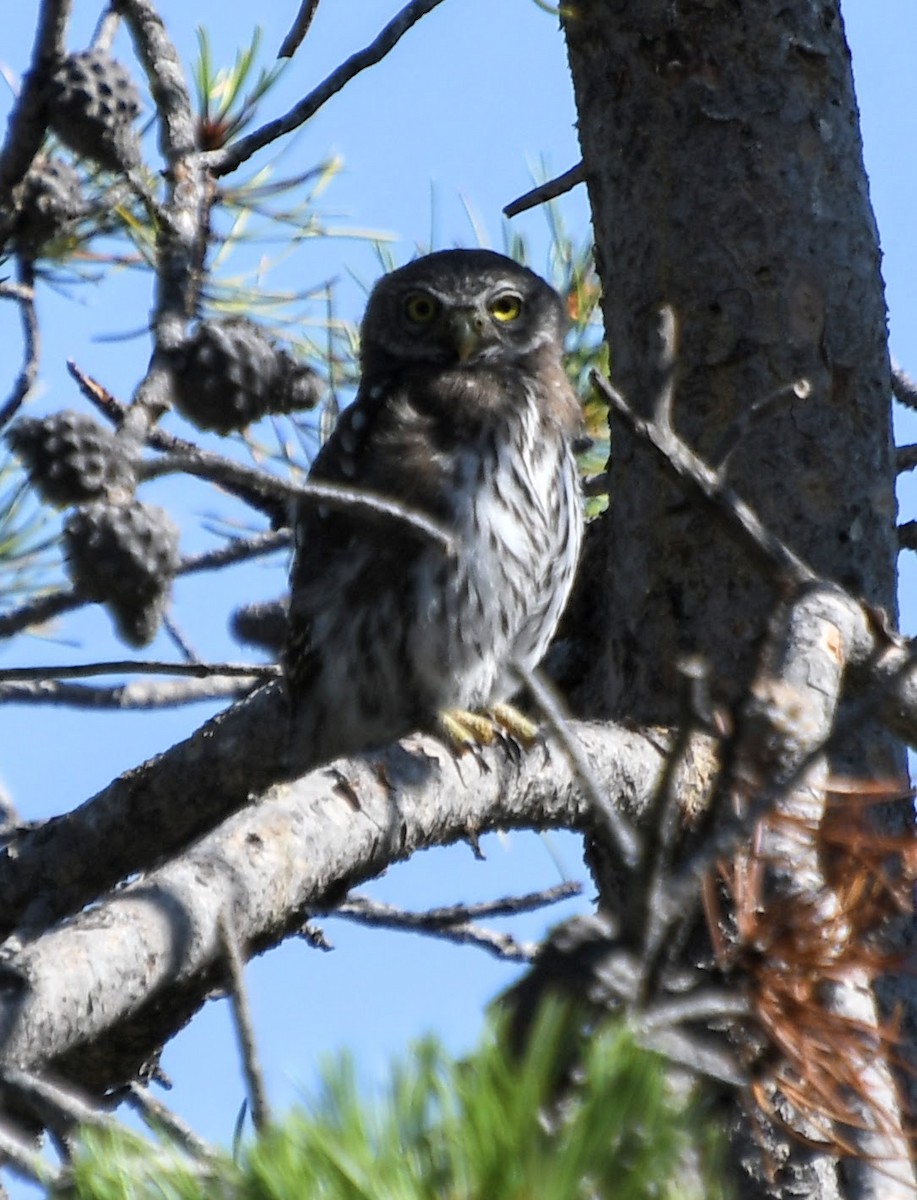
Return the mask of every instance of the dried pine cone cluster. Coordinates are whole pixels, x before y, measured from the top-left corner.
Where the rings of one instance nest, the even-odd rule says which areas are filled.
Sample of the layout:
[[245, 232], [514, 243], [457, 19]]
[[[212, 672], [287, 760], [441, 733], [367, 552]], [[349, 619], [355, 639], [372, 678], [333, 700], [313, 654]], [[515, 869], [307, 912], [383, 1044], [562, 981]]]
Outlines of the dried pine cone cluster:
[[67, 234], [77, 220], [88, 212], [79, 176], [75, 169], [60, 159], [40, 157], [35, 159], [22, 184], [13, 235], [17, 250], [32, 259], [49, 243]]
[[21, 418], [5, 433], [7, 443], [22, 462], [36, 491], [48, 502], [58, 507], [76, 506], [64, 525], [64, 545], [69, 574], [74, 585], [88, 598], [108, 605], [120, 636], [131, 645], [144, 646], [155, 637], [178, 564], [178, 530], [162, 509], [141, 503], [132, 496], [136, 482], [135, 449], [87, 415], [67, 410], [42, 418]]
[[244, 318], [231, 318], [223, 320], [202, 322], [180, 353], [174, 384], [175, 408], [198, 428], [223, 434], [240, 430], [269, 413], [284, 413], [315, 407], [323, 393], [318, 375], [309, 367], [296, 361], [289, 353], [277, 347], [259, 326]]
[[60, 60], [49, 82], [49, 123], [62, 142], [77, 153], [93, 160], [108, 170], [117, 171], [135, 166], [140, 160], [139, 141], [133, 123], [140, 110], [139, 94], [124, 66], [100, 50], [87, 50], [70, 54]]
[[155, 635], [163, 615], [170, 587], [179, 563], [178, 531], [164, 509], [132, 500], [122, 504], [92, 503], [76, 509], [67, 520], [64, 530], [64, 547], [73, 584], [87, 597], [107, 605], [123, 640], [137, 647], [148, 644]]
[[104, 497], [116, 489], [134, 490], [135, 474], [132, 460], [114, 434], [85, 414], [67, 410], [42, 418], [20, 418], [5, 435], [10, 448], [19, 456], [28, 473], [31, 484], [48, 503], [61, 508]]

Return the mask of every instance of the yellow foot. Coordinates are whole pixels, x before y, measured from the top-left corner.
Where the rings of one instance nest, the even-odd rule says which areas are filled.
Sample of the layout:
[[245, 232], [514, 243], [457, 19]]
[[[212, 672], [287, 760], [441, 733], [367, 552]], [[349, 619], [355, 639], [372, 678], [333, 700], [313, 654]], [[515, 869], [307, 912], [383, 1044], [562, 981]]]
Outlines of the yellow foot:
[[528, 749], [535, 745], [541, 738], [539, 726], [512, 705], [501, 703], [493, 707], [492, 712], [494, 721], [512, 737], [524, 747]]
[[498, 735], [498, 729], [493, 720], [486, 715], [461, 709], [450, 709], [439, 712], [437, 720], [439, 731], [450, 745], [458, 752], [463, 752], [494, 743]]
[[527, 749], [536, 744], [540, 736], [538, 726], [513, 706], [501, 703], [496, 705], [487, 713], [473, 712], [461, 709], [449, 709], [438, 713], [438, 731], [455, 750], [462, 752], [493, 744], [497, 739], [506, 735]]

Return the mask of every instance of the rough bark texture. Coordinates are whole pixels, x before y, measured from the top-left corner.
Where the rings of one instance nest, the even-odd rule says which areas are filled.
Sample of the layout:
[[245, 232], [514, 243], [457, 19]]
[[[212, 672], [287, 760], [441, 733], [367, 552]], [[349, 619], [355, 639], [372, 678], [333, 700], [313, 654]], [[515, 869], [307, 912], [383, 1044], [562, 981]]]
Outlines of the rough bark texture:
[[[714, 467], [729, 434], [751, 407], [803, 377], [810, 388], [806, 399], [784, 396], [750, 420], [729, 460], [729, 484], [811, 569], [893, 615], [897, 612], [894, 472], [885, 312], [877, 233], [868, 197], [850, 63], [838, 0], [679, 0], [578, 0], [564, 19], [593, 224], [614, 383], [641, 415], [652, 416], [665, 383], [659, 310], [672, 306], [678, 338], [672, 419], [678, 434]], [[579, 701], [590, 713], [675, 724], [681, 715], [673, 668], [687, 654], [701, 654], [709, 664], [714, 692], [735, 705], [748, 693], [768, 620], [777, 599], [776, 582], [666, 479], [654, 454], [620, 423], [612, 422], [611, 496], [596, 610], [604, 623], [602, 647]], [[900, 1194], [871, 1168], [845, 1180], [836, 1163], [790, 1151], [780, 1184], [767, 1184], [758, 1165], [741, 1186], [741, 1195], [871, 1196]], [[893, 740], [861, 722], [829, 765], [855, 778], [901, 776], [902, 758]], [[888, 1000], [905, 999], [905, 1028], [913, 1021], [914, 1000], [899, 992]]]
[[[88, 1090], [128, 1081], [194, 1013], [224, 973], [220, 919], [229, 916], [246, 957], [271, 946], [300, 928], [310, 912], [331, 909], [352, 887], [419, 849], [499, 828], [559, 826], [588, 829], [595, 821], [573, 766], [552, 742], [516, 760], [499, 745], [481, 750], [478, 760], [459, 759], [433, 739], [414, 738], [368, 757], [339, 761], [292, 782], [274, 786], [166, 865], [105, 896], [88, 863], [79, 896], [100, 894], [100, 901], [34, 939], [10, 938], [0, 980], [0, 1067], [47, 1068]], [[665, 765], [665, 745], [645, 735], [611, 726], [575, 725], [586, 759], [622, 815], [637, 822], [651, 801]], [[706, 788], [713, 758], [708, 739], [698, 738], [678, 780], [686, 807]], [[192, 770], [200, 745], [192, 738], [156, 760], [151, 772], [171, 785], [184, 762], [199, 798], [208, 787]], [[235, 762], [241, 731], [232, 721], [210, 727], [210, 763], [215, 780], [225, 778], [219, 764]], [[106, 812], [104, 795], [87, 805]], [[87, 813], [87, 846], [95, 828]], [[104, 846], [95, 844], [94, 858], [104, 858]]]
[[[848, 53], [837, 2], [766, 0], [669, 4], [660, 0], [582, 0], [566, 23], [615, 383], [644, 412], [658, 391], [656, 332], [660, 304], [674, 307], [680, 339], [673, 420], [679, 432], [708, 460], [739, 413], [800, 376], [811, 382], [811, 396], [777, 404], [753, 423], [732, 457], [729, 480], [768, 525], [816, 570], [893, 613], [895, 609], [894, 481], [885, 316], [876, 231], [868, 199]], [[613, 504], [610, 510], [602, 609], [608, 616], [606, 655], [593, 674], [592, 691], [607, 712], [666, 722], [678, 720], [671, 668], [685, 653], [703, 652], [712, 665], [716, 686], [733, 699], [743, 694], [753, 668], [755, 646], [774, 600], [773, 589], [743, 552], [710, 530], [705, 513], [685, 503], [626, 430], [613, 429]]]

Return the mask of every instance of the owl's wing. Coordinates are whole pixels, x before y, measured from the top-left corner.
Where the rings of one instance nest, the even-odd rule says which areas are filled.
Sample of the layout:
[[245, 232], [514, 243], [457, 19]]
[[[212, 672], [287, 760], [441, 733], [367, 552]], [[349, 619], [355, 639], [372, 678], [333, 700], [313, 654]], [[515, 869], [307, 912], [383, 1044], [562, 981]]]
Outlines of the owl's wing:
[[[284, 660], [293, 693], [317, 667], [314, 620], [320, 613], [356, 611], [393, 592], [407, 575], [412, 561], [425, 545], [424, 538], [395, 516], [320, 504], [306, 498], [298, 503], [295, 524], [296, 547], [290, 576], [291, 594], [288, 641]], [[436, 517], [442, 514], [443, 471], [431, 466], [429, 420], [412, 400], [412, 388], [403, 381], [391, 379], [362, 386], [354, 403], [345, 410], [331, 436], [315, 458], [308, 481], [328, 483], [397, 502], [422, 515]]]

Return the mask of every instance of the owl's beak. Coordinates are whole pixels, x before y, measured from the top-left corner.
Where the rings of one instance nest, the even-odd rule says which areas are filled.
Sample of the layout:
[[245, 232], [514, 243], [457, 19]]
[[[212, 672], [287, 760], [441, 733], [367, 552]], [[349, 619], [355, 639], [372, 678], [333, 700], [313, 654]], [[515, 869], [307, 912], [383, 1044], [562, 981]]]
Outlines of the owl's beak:
[[471, 308], [456, 309], [450, 316], [448, 325], [450, 341], [460, 362], [466, 362], [475, 354], [480, 347], [484, 330], [484, 322], [480, 314]]

